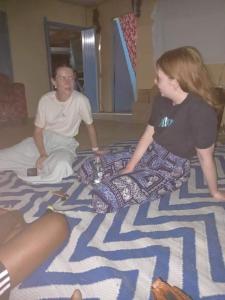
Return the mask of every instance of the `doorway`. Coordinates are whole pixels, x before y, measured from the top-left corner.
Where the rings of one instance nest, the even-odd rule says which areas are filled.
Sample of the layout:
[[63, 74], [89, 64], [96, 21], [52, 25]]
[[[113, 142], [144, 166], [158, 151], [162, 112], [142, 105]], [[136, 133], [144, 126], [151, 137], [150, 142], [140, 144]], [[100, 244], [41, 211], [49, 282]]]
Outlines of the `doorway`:
[[99, 108], [98, 67], [95, 33], [94, 29], [59, 23], [49, 21], [45, 18], [44, 22], [48, 61], [49, 79], [49, 84], [52, 89], [51, 78], [54, 74], [55, 69], [62, 64], [69, 65], [76, 71], [79, 84], [81, 88], [81, 92], [85, 94], [89, 98], [93, 113], [94, 112], [98, 112]]

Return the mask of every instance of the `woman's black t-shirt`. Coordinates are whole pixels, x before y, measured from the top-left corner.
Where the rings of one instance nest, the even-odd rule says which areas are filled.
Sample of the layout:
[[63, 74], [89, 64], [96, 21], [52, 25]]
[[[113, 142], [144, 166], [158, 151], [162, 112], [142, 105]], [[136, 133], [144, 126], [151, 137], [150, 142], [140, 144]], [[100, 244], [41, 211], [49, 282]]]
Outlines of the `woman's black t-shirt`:
[[217, 134], [217, 115], [214, 109], [199, 96], [193, 94], [189, 94], [181, 104], [173, 105], [173, 102], [167, 98], [159, 96], [155, 99], [153, 109], [149, 123], [150, 125], [154, 126], [155, 132], [153, 136], [154, 141], [164, 147], [169, 151], [178, 156], [189, 159], [196, 154], [196, 148], [204, 149], [209, 147], [215, 143]]

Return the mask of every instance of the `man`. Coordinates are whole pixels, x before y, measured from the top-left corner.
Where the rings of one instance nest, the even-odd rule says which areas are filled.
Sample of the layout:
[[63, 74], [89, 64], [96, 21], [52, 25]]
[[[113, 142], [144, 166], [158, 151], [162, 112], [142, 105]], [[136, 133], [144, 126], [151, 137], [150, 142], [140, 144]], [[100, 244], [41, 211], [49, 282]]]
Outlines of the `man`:
[[95, 128], [93, 122], [90, 104], [88, 98], [74, 89], [74, 74], [72, 68], [65, 66], [61, 66], [56, 69], [55, 76], [52, 81], [55, 90], [48, 93], [41, 97], [38, 106], [36, 117], [34, 122], [35, 126], [33, 137], [28, 138], [16, 145], [6, 149], [0, 150], [0, 170], [14, 170], [19, 177], [24, 180], [33, 183], [58, 183], [64, 178], [73, 175], [72, 165], [76, 156], [76, 149], [79, 144], [74, 138], [78, 133], [80, 124], [83, 120], [86, 125], [93, 152], [99, 152]]

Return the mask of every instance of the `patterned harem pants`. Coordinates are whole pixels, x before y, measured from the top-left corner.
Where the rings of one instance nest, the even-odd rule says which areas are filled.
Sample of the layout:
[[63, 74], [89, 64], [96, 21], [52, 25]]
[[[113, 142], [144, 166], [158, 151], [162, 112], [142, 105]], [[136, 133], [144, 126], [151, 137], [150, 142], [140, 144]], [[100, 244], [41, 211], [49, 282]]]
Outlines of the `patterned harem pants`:
[[[140, 204], [148, 201], [152, 201], [161, 198], [165, 193], [169, 193], [181, 187], [182, 183], [188, 180], [190, 172], [190, 161], [186, 159], [177, 156], [168, 151], [157, 143], [153, 142], [148, 149], [132, 173], [121, 175], [120, 176], [119, 171], [125, 168], [133, 153], [132, 149], [115, 153], [110, 153], [100, 157], [100, 166], [102, 173], [101, 183], [94, 184], [92, 191], [92, 206], [97, 213], [106, 213], [116, 211], [123, 207], [135, 204]], [[78, 172], [78, 176], [79, 180], [85, 183], [93, 183], [96, 177], [96, 173], [99, 169], [96, 171], [96, 157], [91, 157], [85, 161]]]

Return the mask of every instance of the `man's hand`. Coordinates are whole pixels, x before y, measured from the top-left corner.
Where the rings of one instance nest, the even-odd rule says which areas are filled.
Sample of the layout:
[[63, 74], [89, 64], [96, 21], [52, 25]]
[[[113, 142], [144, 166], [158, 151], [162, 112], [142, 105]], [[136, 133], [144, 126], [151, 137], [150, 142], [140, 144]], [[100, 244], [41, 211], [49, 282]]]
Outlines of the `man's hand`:
[[43, 164], [45, 160], [46, 160], [48, 156], [46, 155], [39, 155], [41, 156], [37, 159], [36, 164], [37, 169], [41, 170], [43, 168]]
[[38, 150], [40, 155], [36, 162], [36, 168], [38, 169], [42, 169], [43, 167], [43, 163], [48, 156], [46, 152], [46, 151], [44, 143], [43, 133], [44, 129], [39, 127], [35, 126], [34, 133], [33, 137]]

